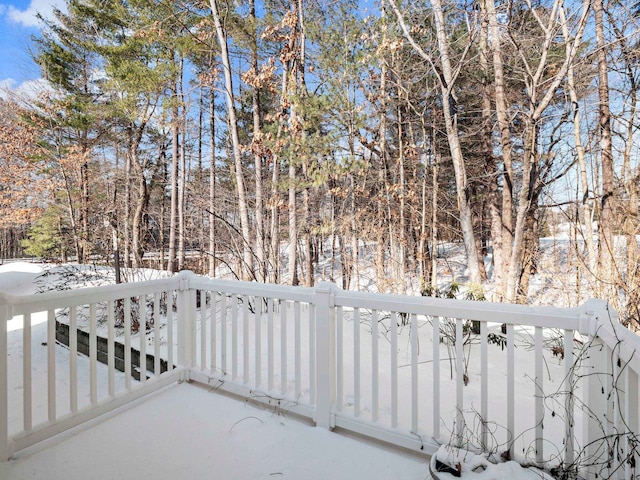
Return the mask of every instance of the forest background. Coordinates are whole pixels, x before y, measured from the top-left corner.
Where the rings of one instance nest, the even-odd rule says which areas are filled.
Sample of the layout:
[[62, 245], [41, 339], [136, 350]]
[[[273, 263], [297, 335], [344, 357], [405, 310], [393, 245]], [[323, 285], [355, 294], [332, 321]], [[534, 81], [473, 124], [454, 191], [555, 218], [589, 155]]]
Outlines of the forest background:
[[[340, 279], [342, 288], [359, 288], [361, 272], [370, 271], [377, 291], [451, 296], [459, 282], [470, 297], [525, 304], [540, 254], [540, 240], [561, 224], [569, 225], [569, 270], [575, 303], [593, 295], [610, 301], [626, 324], [640, 326], [638, 105], [640, 5], [618, 0], [401, 1], [361, 2], [346, 0], [234, 1], [67, 0], [64, 7], [41, 19], [41, 32], [33, 38], [32, 53], [46, 82], [36, 96], [4, 92], [0, 99], [0, 257], [31, 255], [56, 261], [103, 262], [125, 267], [151, 266], [173, 272], [186, 268], [214, 276], [227, 275], [246, 280], [311, 285], [319, 278]], [[463, 245], [465, 271], [445, 287], [439, 280], [439, 258], [446, 243]]]

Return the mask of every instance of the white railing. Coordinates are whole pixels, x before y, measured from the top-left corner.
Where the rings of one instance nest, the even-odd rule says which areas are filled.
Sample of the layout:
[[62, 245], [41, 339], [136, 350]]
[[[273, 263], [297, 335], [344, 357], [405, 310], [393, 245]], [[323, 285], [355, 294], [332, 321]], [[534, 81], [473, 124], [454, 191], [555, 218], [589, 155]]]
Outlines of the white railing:
[[[638, 438], [638, 337], [620, 326], [605, 302], [592, 301], [575, 309], [542, 308], [418, 297], [346, 292], [325, 281], [313, 289], [206, 279], [184, 272], [170, 279], [20, 297], [6, 295], [0, 298], [0, 322], [18, 322], [18, 330], [0, 329], [0, 362], [0, 424], [0, 454], [3, 460], [24, 448], [175, 381], [194, 381], [313, 419], [320, 427], [345, 429], [430, 455], [442, 443], [495, 452], [530, 464], [575, 470], [594, 478], [635, 478]], [[22, 359], [18, 374], [9, 366], [11, 356], [6, 347], [17, 343], [21, 345]], [[56, 346], [56, 329], [68, 332], [68, 352]], [[37, 343], [37, 335], [46, 335], [46, 342]], [[23, 392], [16, 401], [14, 391]]]

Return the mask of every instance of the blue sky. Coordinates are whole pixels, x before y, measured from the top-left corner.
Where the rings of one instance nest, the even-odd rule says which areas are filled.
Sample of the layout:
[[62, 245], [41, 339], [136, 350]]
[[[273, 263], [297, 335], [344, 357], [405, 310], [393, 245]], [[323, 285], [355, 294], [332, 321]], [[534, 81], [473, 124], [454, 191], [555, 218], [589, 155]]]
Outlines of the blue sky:
[[63, 5], [63, 0], [0, 0], [0, 85], [5, 87], [16, 88], [29, 81], [40, 77], [38, 68], [30, 58], [31, 40], [32, 35], [37, 35], [39, 31], [39, 26], [36, 16], [36, 12], [40, 12], [47, 17], [51, 13], [53, 4]]

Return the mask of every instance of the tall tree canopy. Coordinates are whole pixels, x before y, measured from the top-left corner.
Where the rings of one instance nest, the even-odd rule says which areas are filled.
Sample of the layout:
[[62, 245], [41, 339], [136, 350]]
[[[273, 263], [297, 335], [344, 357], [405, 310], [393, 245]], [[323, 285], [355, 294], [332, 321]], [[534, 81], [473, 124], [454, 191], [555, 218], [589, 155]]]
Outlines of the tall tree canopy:
[[[18, 185], [2, 206], [20, 205], [24, 214], [6, 217], [5, 228], [20, 229], [40, 216], [35, 226], [65, 225], [57, 231], [79, 261], [122, 250], [126, 264], [143, 266], [145, 254], [152, 256], [158, 267], [173, 270], [186, 268], [239, 278], [310, 284], [320, 277], [341, 279], [343, 288], [359, 288], [373, 275], [376, 290], [440, 294], [449, 268], [437, 246], [454, 241], [463, 246], [467, 271], [451, 283], [468, 282], [472, 291], [497, 301], [526, 302], [530, 281], [537, 270], [539, 238], [559, 217], [571, 225], [572, 304], [594, 293], [610, 299], [631, 322], [639, 319], [631, 306], [638, 297], [638, 158], [637, 154], [638, 8], [615, 0], [518, 0], [509, 2], [440, 0], [428, 2], [386, 0], [365, 6], [353, 0], [270, 2], [216, 0], [184, 3], [162, 2], [67, 0], [66, 13], [55, 11], [35, 40], [35, 57], [51, 87], [47, 95], [21, 107], [25, 113], [4, 116], [2, 160], [20, 165], [13, 178], [2, 178], [1, 186]], [[18, 194], [21, 184], [37, 179], [44, 186], [38, 197]]]

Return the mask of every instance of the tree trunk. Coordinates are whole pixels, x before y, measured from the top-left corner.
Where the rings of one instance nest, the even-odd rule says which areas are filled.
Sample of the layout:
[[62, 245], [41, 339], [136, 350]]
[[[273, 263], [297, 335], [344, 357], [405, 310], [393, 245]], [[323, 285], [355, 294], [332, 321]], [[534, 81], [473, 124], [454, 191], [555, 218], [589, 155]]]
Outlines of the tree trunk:
[[406, 276], [406, 262], [407, 264], [406, 253], [407, 245], [405, 201], [405, 190], [406, 186], [405, 169], [405, 162], [404, 139], [405, 133], [403, 127], [404, 120], [402, 110], [399, 106], [397, 110], [398, 130], [398, 175], [399, 189], [397, 190], [399, 195], [399, 236], [398, 249], [397, 270], [398, 274], [396, 288], [396, 292], [400, 294], [405, 294], [407, 281]]
[[509, 302], [516, 302], [519, 291], [521, 290], [520, 285], [521, 274], [523, 267], [523, 259], [525, 248], [525, 239], [528, 216], [531, 214], [532, 199], [537, 177], [537, 127], [536, 123], [532, 122], [526, 126], [523, 165], [522, 184], [519, 196], [515, 227], [514, 238], [508, 278], [507, 282], [506, 299]]
[[[197, 189], [195, 195], [196, 198], [204, 197], [205, 191], [205, 183], [203, 166], [204, 144], [204, 112], [205, 108], [204, 99], [204, 85], [200, 84], [198, 95], [198, 116], [197, 159], [197, 168], [195, 178]], [[198, 202], [198, 214], [196, 227], [198, 234], [197, 247], [199, 252], [198, 273], [204, 274], [205, 270], [205, 250], [204, 248], [206, 236], [205, 217], [206, 219], [206, 202]]]
[[604, 32], [603, 17], [603, 0], [594, 0], [593, 5], [595, 17], [595, 23], [598, 71], [599, 126], [602, 180], [602, 192], [600, 208], [600, 220], [598, 224], [598, 233], [599, 253], [598, 276], [603, 289], [601, 293], [605, 299], [617, 306], [616, 283], [614, 268], [615, 262], [612, 226], [614, 219], [614, 179], [611, 122], [609, 99], [607, 48]]
[[[582, 143], [581, 128], [581, 117], [578, 96], [576, 90], [573, 63], [570, 63], [567, 75], [567, 86], [572, 104], [574, 135], [574, 141], [579, 172], [580, 183], [582, 190], [582, 199], [581, 203], [582, 211], [582, 222], [584, 226], [583, 237], [585, 242], [587, 259], [585, 263], [588, 267], [588, 276], [594, 278], [596, 274], [597, 259], [596, 246], [594, 241], [592, 228], [593, 218], [593, 211], [589, 185], [589, 180], [585, 155], [585, 150]], [[569, 38], [569, 33], [565, 18], [564, 9], [560, 11], [563, 28], [563, 34], [565, 38]]]
[[[177, 262], [179, 271], [185, 270], [186, 247], [185, 243], [187, 234], [186, 231], [186, 217], [185, 213], [186, 203], [186, 192], [188, 169], [187, 170], [186, 148], [184, 140], [180, 146], [180, 171], [178, 189], [178, 233]], [[186, 128], [186, 118], [183, 118], [181, 123], [183, 128], [182, 137], [186, 138], [185, 132]]]
[[[506, 293], [507, 275], [513, 240], [513, 178], [511, 133], [509, 124], [508, 109], [505, 92], [505, 86], [501, 42], [497, 40], [489, 43], [492, 56], [493, 74], [493, 82], [497, 123], [500, 134], [500, 140], [503, 168], [502, 176], [503, 180], [500, 213], [501, 223], [499, 239], [497, 230], [494, 235], [493, 247], [494, 265], [494, 274], [496, 289], [496, 300], [500, 301], [504, 299]], [[489, 36], [493, 39], [501, 39], [494, 1], [486, 0], [482, 3], [486, 12], [489, 28]]]
[[217, 0], [210, 0], [210, 4], [218, 41], [221, 49], [221, 58], [223, 66], [225, 85], [225, 93], [230, 132], [235, 170], [236, 187], [238, 196], [238, 206], [243, 248], [243, 263], [241, 271], [241, 279], [248, 280], [254, 278], [253, 258], [250, 246], [250, 231], [247, 199], [243, 171], [242, 154], [238, 131], [238, 125], [235, 106], [235, 99], [229, 53], [227, 43], [227, 32], [223, 29], [218, 8]]
[[288, 262], [289, 260], [288, 274], [291, 285], [298, 285], [297, 266], [297, 260], [296, 256], [297, 248], [297, 219], [296, 186], [296, 168], [290, 157], [289, 164], [289, 182], [288, 193], [289, 247]]
[[[255, 84], [252, 89], [253, 140], [254, 144], [255, 205], [254, 209], [255, 221], [255, 249], [257, 266], [256, 271], [256, 279], [261, 282], [266, 282], [266, 261], [264, 219], [263, 183], [262, 140], [262, 113], [259, 87]], [[257, 44], [259, 32], [256, 30], [253, 34], [251, 49], [251, 67], [257, 76], [258, 73], [258, 46]], [[257, 29], [255, 4], [255, 0], [250, 0], [250, 15]]]
[[186, 189], [188, 172], [186, 154], [186, 145], [187, 117], [184, 106], [185, 104], [183, 90], [183, 72], [184, 60], [181, 56], [178, 66], [178, 75], [179, 81], [177, 87], [177, 100], [182, 107], [182, 113], [179, 124], [182, 132], [183, 141], [180, 145], [179, 152], [180, 162], [178, 186], [178, 234], [177, 261], [179, 272], [185, 268], [186, 221], [185, 211], [186, 205]]
[[131, 230], [130, 226], [131, 210], [131, 192], [132, 164], [131, 152], [132, 136], [133, 134], [129, 128], [127, 134], [127, 149], [125, 155], [125, 169], [124, 180], [125, 192], [124, 211], [122, 217], [124, 225], [124, 263], [126, 268], [131, 268]]
[[[172, 133], [172, 158], [171, 181], [171, 201], [169, 225], [169, 245], [167, 271], [172, 272], [177, 272], [176, 254], [177, 240], [178, 205], [179, 146], [180, 140], [180, 130], [179, 121], [180, 117], [179, 106], [175, 103], [172, 110], [172, 123], [171, 127]], [[176, 82], [172, 87], [172, 92], [175, 98], [178, 91], [176, 77]]]
[[90, 196], [89, 183], [89, 165], [86, 159], [90, 151], [84, 150], [82, 154], [83, 162], [80, 171], [82, 195], [81, 208], [81, 251], [78, 260], [82, 264], [86, 263], [88, 251], [89, 251], [89, 200]]
[[435, 150], [435, 132], [432, 138], [433, 138], [434, 152], [434, 156], [432, 170], [432, 197], [431, 201], [432, 205], [431, 236], [431, 270], [431, 294], [435, 296], [438, 290], [438, 269], [437, 263], [438, 251], [437, 247], [438, 235], [438, 179], [440, 163], [440, 156], [439, 152]]
[[[209, 212], [215, 212], [216, 187], [216, 156], [215, 152], [216, 148], [215, 133], [215, 89], [210, 86], [210, 102], [209, 111], [210, 133], [210, 156], [209, 179]], [[209, 214], [209, 276], [215, 277], [216, 269], [216, 239], [215, 218]]]
[[[144, 169], [138, 165], [136, 176], [136, 180], [138, 184], [136, 204], [133, 216], [132, 229], [132, 240], [133, 266], [140, 269], [143, 250], [142, 240], [143, 232], [143, 218], [144, 214], [147, 209], [149, 201], [149, 193], [146, 179], [144, 173]], [[132, 158], [136, 165], [138, 164], [138, 158], [136, 152], [131, 152]]]
[[[432, 274], [431, 267], [431, 258], [428, 239], [428, 216], [427, 201], [428, 191], [427, 187], [429, 166], [425, 161], [421, 185], [420, 231], [420, 236], [417, 249], [416, 256], [419, 263], [420, 281], [420, 293], [425, 296], [431, 289]], [[427, 139], [428, 135], [424, 120], [422, 118], [422, 138]], [[435, 226], [431, 224], [431, 230]]]
[[[67, 205], [66, 206], [69, 214], [69, 218], [72, 235], [74, 249], [76, 257], [79, 261], [82, 255], [80, 233], [79, 231], [77, 217], [75, 209], [75, 203], [72, 194], [72, 189], [67, 172], [64, 166], [62, 164], [60, 168], [65, 187], [65, 197]], [[11, 255], [12, 257], [16, 255]]]
[[[314, 283], [314, 257], [311, 236], [311, 225], [310, 192], [310, 188], [307, 181], [302, 191], [303, 215], [303, 249], [305, 254], [304, 271], [304, 285], [311, 287]], [[304, 178], [307, 178], [308, 170], [306, 159], [302, 167], [303, 171], [302, 172]]]
[[453, 87], [454, 79], [449, 52], [449, 44], [446, 37], [444, 15], [441, 0], [432, 0], [434, 13], [438, 47], [440, 54], [443, 82], [441, 86], [443, 109], [448, 142], [456, 180], [456, 190], [460, 219], [460, 225], [467, 256], [470, 282], [478, 285], [482, 282], [473, 226], [473, 218], [468, 196], [468, 183], [465, 164], [463, 158], [457, 124], [457, 116], [455, 102], [453, 98]]
[[532, 213], [528, 215], [526, 220], [527, 224], [525, 229], [524, 240], [523, 242], [524, 246], [523, 252], [522, 265], [516, 298], [516, 302], [522, 304], [526, 303], [527, 295], [531, 276], [537, 272], [537, 259], [539, 251], [539, 225], [537, 203], [537, 198], [532, 199]]
[[[306, 286], [313, 286], [314, 280], [314, 258], [311, 237], [311, 229], [310, 192], [309, 182], [305, 181], [305, 185], [302, 192], [303, 202], [303, 216], [304, 220], [303, 233], [303, 248], [305, 252], [306, 265], [304, 282]], [[307, 98], [308, 94], [306, 82], [306, 34], [304, 16], [303, 0], [297, 0], [298, 25], [299, 33], [299, 46], [298, 73], [300, 81], [300, 95], [303, 100]], [[308, 179], [308, 155], [306, 152], [302, 164], [302, 173], [305, 180]], [[306, 135], [304, 128], [301, 133], [304, 139]]]

